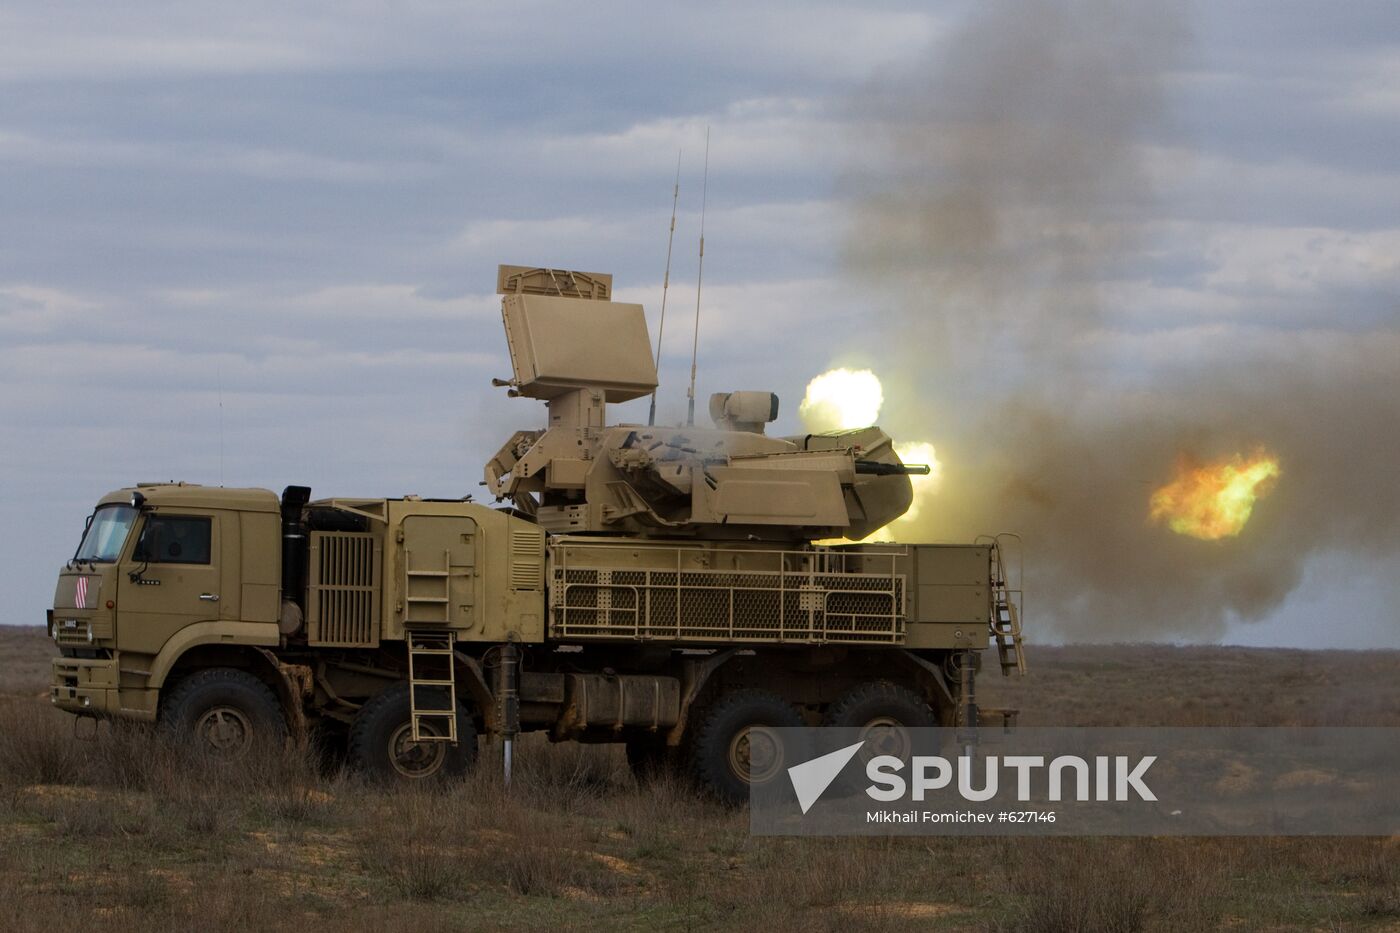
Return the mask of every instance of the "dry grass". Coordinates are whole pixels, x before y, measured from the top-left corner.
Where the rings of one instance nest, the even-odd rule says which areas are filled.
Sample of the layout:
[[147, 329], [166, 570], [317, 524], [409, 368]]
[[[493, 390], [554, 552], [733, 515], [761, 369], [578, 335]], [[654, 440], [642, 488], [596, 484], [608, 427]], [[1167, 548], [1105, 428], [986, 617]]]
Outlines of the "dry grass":
[[16, 626], [0, 625], [0, 694], [38, 694], [47, 691], [50, 673], [50, 659], [56, 653], [53, 644], [42, 626]]
[[1366, 652], [1139, 645], [1031, 646], [1027, 653], [1032, 676], [1011, 679], [990, 672], [978, 680], [980, 700], [987, 705], [1021, 708], [1021, 725], [1124, 726], [1205, 726], [1400, 725], [1400, 651]]
[[[618, 749], [520, 742], [515, 785], [507, 792], [489, 765], [463, 782], [389, 792], [323, 769], [313, 747], [279, 751], [230, 767], [166, 745], [145, 730], [105, 728], [93, 739], [74, 738], [71, 720], [49, 709], [29, 660], [34, 644], [13, 644], [17, 675], [0, 662], [0, 684], [21, 684], [0, 699], [0, 930], [294, 930], [623, 929], [915, 930], [1124, 931], [1400, 929], [1400, 841], [1364, 839], [792, 839], [752, 837], [746, 815], [697, 798], [687, 785], [673, 781], [633, 782]], [[1345, 721], [1393, 722], [1400, 709], [1397, 656], [1121, 647], [1039, 650], [1033, 676], [1016, 685], [984, 677], [984, 703], [1015, 690], [1030, 722], [1114, 724]]]
[[1195, 840], [1138, 840], [1040, 839], [1033, 845], [1009, 845], [1005, 855], [1009, 886], [1018, 896], [1010, 916], [996, 926], [1002, 929], [1069, 933], [1073, 931], [1208, 930], [1220, 928], [1227, 898], [1215, 859], [1200, 859], [1201, 843]]

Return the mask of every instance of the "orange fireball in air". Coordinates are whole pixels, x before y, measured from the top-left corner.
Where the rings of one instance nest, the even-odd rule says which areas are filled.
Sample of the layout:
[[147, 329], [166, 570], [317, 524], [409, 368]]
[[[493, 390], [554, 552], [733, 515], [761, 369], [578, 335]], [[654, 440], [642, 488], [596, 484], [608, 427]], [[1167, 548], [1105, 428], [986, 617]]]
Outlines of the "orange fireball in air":
[[1150, 516], [1153, 521], [1165, 521], [1174, 532], [1206, 540], [1212, 540], [1239, 535], [1250, 517], [1255, 500], [1272, 489], [1272, 481], [1280, 475], [1279, 460], [1263, 451], [1258, 451], [1249, 459], [1239, 456], [1207, 465], [1199, 465], [1184, 461], [1179, 465], [1176, 479], [1153, 492], [1150, 502]]

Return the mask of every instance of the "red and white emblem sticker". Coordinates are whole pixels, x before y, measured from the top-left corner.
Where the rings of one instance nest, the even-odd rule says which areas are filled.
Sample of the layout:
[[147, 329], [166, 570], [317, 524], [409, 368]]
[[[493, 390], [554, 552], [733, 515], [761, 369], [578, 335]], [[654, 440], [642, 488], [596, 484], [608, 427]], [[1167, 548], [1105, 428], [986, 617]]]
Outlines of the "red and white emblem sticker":
[[87, 577], [80, 575], [77, 579], [75, 589], [75, 607], [81, 609], [86, 608], [87, 590]]

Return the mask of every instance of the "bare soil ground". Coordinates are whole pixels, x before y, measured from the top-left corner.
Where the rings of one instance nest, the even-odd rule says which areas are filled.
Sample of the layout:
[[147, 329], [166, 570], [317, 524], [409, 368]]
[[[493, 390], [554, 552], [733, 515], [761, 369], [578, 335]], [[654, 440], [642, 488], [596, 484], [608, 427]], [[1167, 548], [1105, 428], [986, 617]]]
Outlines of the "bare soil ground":
[[[886, 930], [931, 929], [1059, 931], [1400, 929], [1400, 839], [774, 839], [749, 836], [746, 815], [700, 799], [680, 783], [634, 783], [615, 749], [523, 743], [516, 785], [506, 794], [489, 767], [462, 783], [433, 789], [385, 791], [320, 771], [308, 749], [263, 756], [242, 767], [215, 766], [136, 731], [104, 729], [95, 739], [76, 738], [70, 718], [51, 711], [43, 694], [51, 645], [39, 629], [0, 629], [0, 930], [292, 930], [623, 929]], [[983, 703], [1022, 706], [1026, 724], [1173, 725], [1309, 723], [1400, 724], [1400, 654], [1110, 646], [1036, 650], [1024, 681], [981, 678]]]

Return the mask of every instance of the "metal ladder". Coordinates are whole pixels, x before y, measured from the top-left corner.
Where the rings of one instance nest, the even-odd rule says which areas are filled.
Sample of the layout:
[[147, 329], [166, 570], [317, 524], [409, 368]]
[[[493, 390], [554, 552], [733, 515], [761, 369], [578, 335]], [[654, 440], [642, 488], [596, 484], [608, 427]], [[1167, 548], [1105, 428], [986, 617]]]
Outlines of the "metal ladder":
[[1003, 676], [1009, 676], [1013, 670], [1023, 675], [1026, 670], [1023, 648], [1019, 602], [1021, 592], [1019, 588], [1009, 588], [1007, 568], [999, 539], [994, 539], [991, 544], [992, 578], [992, 614], [989, 623], [990, 630], [996, 645]]
[[[404, 620], [406, 624], [425, 623], [447, 624], [450, 620], [450, 593], [451, 557], [449, 552], [443, 551], [443, 570], [406, 569], [412, 567], [412, 553], [405, 550]], [[427, 590], [434, 595], [411, 595], [420, 590]], [[413, 587], [414, 581], [422, 581], [423, 587]]]
[[[451, 631], [406, 630], [405, 636], [408, 652], [412, 737], [415, 742], [457, 742], [457, 727], [454, 655], [455, 634]], [[423, 729], [425, 724], [437, 727], [430, 730]]]

